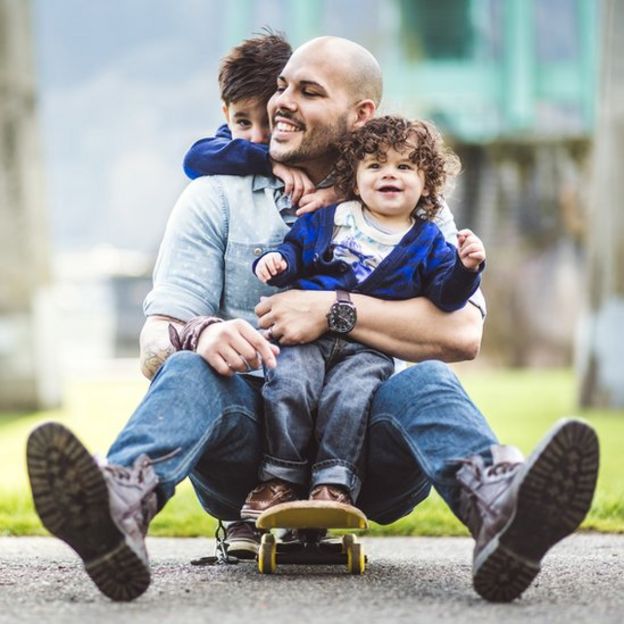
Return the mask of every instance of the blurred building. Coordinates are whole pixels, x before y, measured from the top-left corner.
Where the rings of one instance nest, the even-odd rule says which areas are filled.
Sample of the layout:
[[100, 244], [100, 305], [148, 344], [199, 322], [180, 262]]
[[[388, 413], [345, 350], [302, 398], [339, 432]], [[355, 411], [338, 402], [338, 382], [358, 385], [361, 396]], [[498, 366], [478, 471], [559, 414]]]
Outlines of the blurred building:
[[487, 243], [489, 261], [484, 283], [490, 309], [483, 353], [505, 364], [570, 364], [583, 283], [582, 241], [584, 237], [588, 155], [594, 120], [597, 68], [598, 0], [370, 0], [332, 2], [278, 0], [265, 3], [247, 2], [248, 11], [225, 11], [229, 34], [238, 40], [251, 31], [268, 5], [288, 23], [287, 33], [295, 43], [323, 33], [351, 37], [372, 50], [382, 64], [385, 83], [382, 111], [423, 117], [434, 121], [447, 135], [462, 158], [465, 169], [449, 199], [459, 226], [473, 227]]
[[[74, 336], [72, 328], [81, 327], [85, 335], [70, 345], [75, 367], [92, 344], [92, 354], [135, 354], [141, 322], [141, 299], [149, 287], [149, 269], [140, 275], [124, 261], [101, 271], [88, 250], [100, 244], [154, 254], [168, 214], [185, 181], [179, 166], [185, 149], [193, 140], [211, 133], [221, 121], [216, 83], [217, 61], [233, 45], [266, 25], [284, 31], [294, 46], [322, 34], [344, 36], [362, 43], [380, 60], [385, 78], [383, 111], [429, 118], [440, 126], [462, 158], [465, 168], [448, 200], [460, 226], [473, 227], [487, 243], [489, 261], [484, 283], [490, 309], [482, 354], [507, 364], [569, 364], [583, 281], [583, 242], [585, 234], [586, 166], [593, 131], [599, 0], [231, 0], [227, 3], [155, 0], [50, 3], [37, 0], [39, 60], [42, 71], [42, 105], [50, 184], [48, 195], [55, 245], [64, 258], [55, 265], [62, 293], [62, 336]], [[205, 36], [210, 24], [220, 25]]]

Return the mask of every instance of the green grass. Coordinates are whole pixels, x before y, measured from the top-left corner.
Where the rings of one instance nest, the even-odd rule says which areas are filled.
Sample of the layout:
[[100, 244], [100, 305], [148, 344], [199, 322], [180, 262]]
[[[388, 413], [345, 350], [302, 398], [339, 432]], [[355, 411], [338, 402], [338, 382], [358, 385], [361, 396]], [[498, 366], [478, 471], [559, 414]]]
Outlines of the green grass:
[[[621, 450], [621, 442], [624, 438], [624, 411], [592, 411], [581, 414], [574, 407], [575, 386], [572, 372], [559, 370], [495, 371], [466, 372], [468, 368], [462, 368], [461, 378], [469, 394], [487, 416], [490, 423], [502, 441], [516, 445], [528, 453], [552, 424], [561, 417], [581, 416], [591, 422], [597, 430], [601, 444], [601, 467], [597, 491], [592, 508], [582, 528], [600, 531], [624, 532], [624, 455]], [[134, 382], [75, 382], [67, 386], [64, 409], [23, 415], [11, 414], [0, 415], [0, 535], [29, 535], [46, 534], [33, 510], [27, 482], [25, 462], [25, 444], [28, 433], [37, 424], [46, 420], [59, 420], [74, 430], [89, 448], [103, 456], [109, 445], [145, 392], [146, 383], [138, 380]], [[215, 524], [200, 508], [187, 482], [178, 487], [177, 494], [156, 518], [150, 527], [151, 535], [184, 536], [213, 535]], [[376, 535], [465, 535], [466, 529], [457, 521], [437, 495], [433, 495], [410, 515], [389, 526], [373, 525], [370, 532]]]

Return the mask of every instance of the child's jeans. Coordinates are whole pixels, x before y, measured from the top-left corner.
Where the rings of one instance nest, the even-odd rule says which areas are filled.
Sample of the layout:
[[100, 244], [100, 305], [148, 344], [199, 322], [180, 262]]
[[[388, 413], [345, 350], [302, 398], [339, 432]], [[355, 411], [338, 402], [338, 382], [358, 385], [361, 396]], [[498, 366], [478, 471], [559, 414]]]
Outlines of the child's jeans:
[[265, 455], [258, 474], [262, 482], [276, 477], [312, 489], [319, 484], [339, 485], [347, 488], [354, 503], [361, 489], [364, 441], [367, 428], [370, 405], [375, 389], [395, 371], [392, 357], [358, 343], [328, 334], [313, 343], [282, 347], [277, 360], [277, 368], [266, 370], [266, 381], [263, 388], [265, 431]]

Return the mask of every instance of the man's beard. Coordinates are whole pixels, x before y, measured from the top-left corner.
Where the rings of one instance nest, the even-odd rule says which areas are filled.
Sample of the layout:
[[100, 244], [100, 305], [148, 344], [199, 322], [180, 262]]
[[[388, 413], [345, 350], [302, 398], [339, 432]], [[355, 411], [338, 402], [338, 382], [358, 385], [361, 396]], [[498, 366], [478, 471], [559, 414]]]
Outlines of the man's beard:
[[346, 113], [332, 123], [316, 129], [312, 134], [305, 137], [299, 146], [285, 152], [281, 152], [277, 154], [270, 154], [273, 159], [280, 163], [292, 166], [302, 166], [309, 162], [323, 158], [331, 162], [338, 156], [338, 144], [348, 133], [347, 115]]

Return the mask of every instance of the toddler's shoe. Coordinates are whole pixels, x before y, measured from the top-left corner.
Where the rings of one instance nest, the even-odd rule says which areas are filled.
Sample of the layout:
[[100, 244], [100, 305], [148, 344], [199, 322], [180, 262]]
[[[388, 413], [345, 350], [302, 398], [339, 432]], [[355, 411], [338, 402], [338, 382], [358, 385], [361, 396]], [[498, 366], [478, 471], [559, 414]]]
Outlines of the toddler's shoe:
[[296, 490], [296, 486], [280, 479], [273, 479], [269, 481], [261, 483], [249, 493], [241, 510], [241, 519], [246, 520], [255, 520], [266, 510], [278, 504], [294, 501], [298, 499]]
[[313, 488], [309, 496], [309, 500], [314, 501], [335, 502], [348, 505], [353, 505], [350, 494], [348, 492], [344, 487], [336, 485], [326, 485], [319, 485]]

